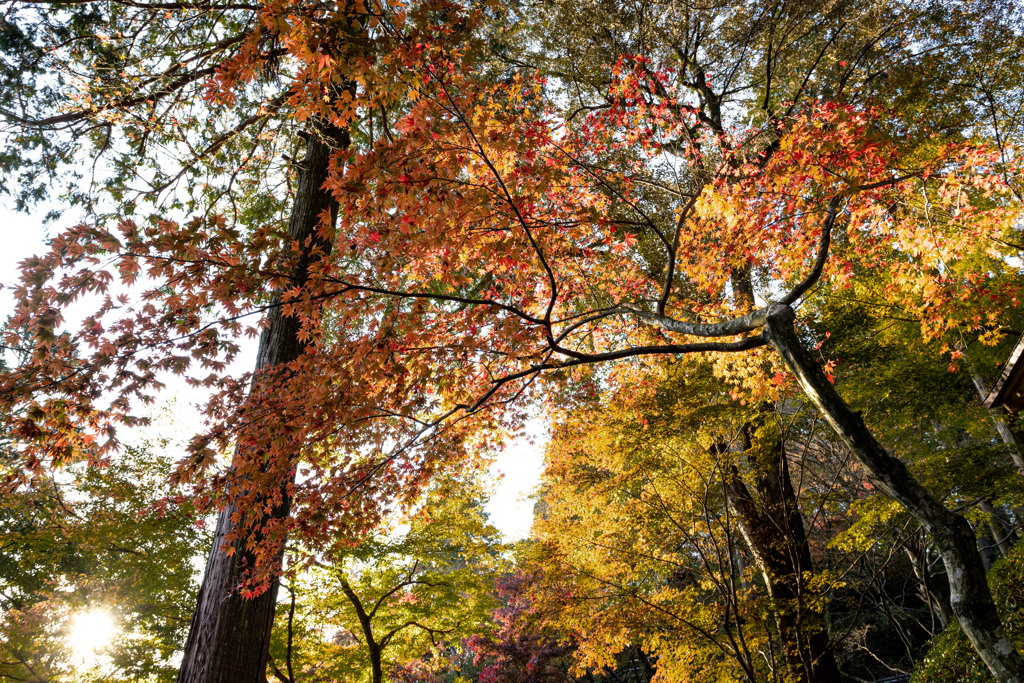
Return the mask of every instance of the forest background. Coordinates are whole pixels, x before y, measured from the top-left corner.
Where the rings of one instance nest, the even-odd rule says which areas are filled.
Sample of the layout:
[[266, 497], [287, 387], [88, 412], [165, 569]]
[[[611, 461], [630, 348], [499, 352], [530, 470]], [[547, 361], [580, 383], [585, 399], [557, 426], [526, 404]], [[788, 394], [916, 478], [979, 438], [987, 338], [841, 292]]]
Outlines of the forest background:
[[[733, 680], [1024, 680], [1021, 654], [1020, 454], [1015, 416], [980, 406], [1020, 334], [1021, 9], [1014, 3], [488, 3], [7, 2], [2, 23], [5, 141], [3, 190], [19, 210], [48, 200], [55, 226], [45, 252], [24, 261], [4, 344], [3, 637], [0, 676], [10, 680], [348, 681]], [[485, 512], [487, 467], [535, 419], [547, 423], [546, 466], [531, 538], [506, 545]], [[173, 375], [208, 397], [201, 431], [124, 445]], [[84, 661], [68, 639], [86, 605], [102, 606], [119, 631], [102, 656]], [[244, 337], [257, 345], [253, 372], [237, 369]], [[195, 558], [209, 552], [201, 586]]]

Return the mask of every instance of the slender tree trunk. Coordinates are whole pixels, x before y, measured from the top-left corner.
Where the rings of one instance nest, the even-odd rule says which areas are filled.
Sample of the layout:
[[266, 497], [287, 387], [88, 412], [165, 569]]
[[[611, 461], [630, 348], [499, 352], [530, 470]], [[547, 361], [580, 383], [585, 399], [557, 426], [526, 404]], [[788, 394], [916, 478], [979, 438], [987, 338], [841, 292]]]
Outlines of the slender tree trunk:
[[382, 683], [383, 678], [382, 669], [382, 654], [383, 646], [387, 644], [387, 636], [379, 643], [375, 637], [373, 628], [372, 617], [373, 610], [368, 614], [359, 598], [345, 578], [341, 578], [341, 584], [342, 590], [353, 606], [362, 629], [371, 665], [371, 683]]
[[975, 530], [975, 534], [978, 540], [978, 550], [982, 560], [986, 573], [990, 571], [993, 565], [998, 559], [998, 550], [996, 544], [995, 539], [991, 537], [990, 531], [985, 528], [985, 525], [981, 525]]
[[[232, 517], [240, 511], [229, 505], [220, 515], [184, 651], [184, 655], [177, 679], [177, 683], [258, 683], [266, 680], [266, 668], [279, 584], [276, 578], [267, 591], [251, 599], [244, 599], [237, 589], [244, 567], [253, 561], [249, 552], [239, 552], [231, 556], [223, 552], [225, 538], [235, 527]], [[305, 158], [299, 169], [297, 188], [287, 233], [302, 250], [294, 265], [290, 286], [302, 286], [310, 266], [330, 254], [332, 244], [319, 238], [317, 232], [322, 212], [328, 210], [335, 216], [337, 203], [322, 187], [328, 175], [329, 161], [334, 150], [348, 146], [348, 133], [340, 129], [324, 127], [307, 137]], [[286, 364], [299, 358], [306, 346], [299, 338], [300, 322], [297, 317], [283, 317], [279, 307], [273, 307], [268, 316], [268, 325], [261, 337], [256, 365], [257, 379], [260, 371]], [[285, 518], [289, 513], [290, 501], [287, 495], [271, 512], [270, 518]], [[242, 449], [236, 449], [235, 460], [252, 456]], [[235, 539], [234, 547], [243, 548], [245, 539]], [[282, 481], [282, 488], [291, 482]]]
[[[1019, 441], [1002, 417], [998, 409], [987, 409], [989, 416], [1000, 438], [1007, 447], [1011, 458], [1020, 474], [1024, 475], [1024, 459]], [[978, 392], [980, 401], [984, 402], [990, 392], [984, 380], [974, 366], [969, 363], [968, 368], [971, 374], [972, 381]]]
[[760, 504], [754, 499], [734, 465], [727, 467], [726, 496], [745, 541], [765, 579], [771, 597], [788, 669], [793, 680], [810, 683], [828, 683], [839, 680], [838, 667], [831, 649], [824, 616], [806, 607], [803, 577], [813, 572], [812, 558], [792, 484], [781, 435], [773, 425], [763, 419], [744, 426], [746, 455], [751, 465]]
[[780, 354], [808, 397], [847, 445], [874, 485], [900, 503], [921, 525], [929, 535], [942, 556], [949, 580], [951, 609], [971, 643], [998, 680], [1007, 683], [1024, 683], [1024, 659], [1017, 653], [1002, 626], [991, 595], [974, 534], [965, 518], [949, 510], [925, 489], [910, 473], [904, 464], [885, 450], [866, 427], [860, 415], [850, 409], [797, 338], [794, 327], [795, 313], [788, 305], [775, 304], [769, 313], [766, 332], [770, 344]]
[[638, 645], [636, 648], [636, 658], [640, 665], [644, 677], [639, 680], [649, 682], [654, 676], [656, 672], [647, 655]]
[[929, 567], [927, 541], [923, 539], [916, 539], [912, 545], [909, 541], [904, 548], [920, 586], [922, 597], [928, 605], [939, 626], [937, 630], [933, 628], [933, 634], [946, 629], [952, 619], [952, 614], [947, 597], [936, 585]]
[[979, 502], [979, 507], [989, 518], [989, 527], [1002, 556], [1006, 557], [1017, 540], [1016, 534], [1012, 529], [1007, 526], [1003, 513], [992, 505], [989, 499], [984, 499]]

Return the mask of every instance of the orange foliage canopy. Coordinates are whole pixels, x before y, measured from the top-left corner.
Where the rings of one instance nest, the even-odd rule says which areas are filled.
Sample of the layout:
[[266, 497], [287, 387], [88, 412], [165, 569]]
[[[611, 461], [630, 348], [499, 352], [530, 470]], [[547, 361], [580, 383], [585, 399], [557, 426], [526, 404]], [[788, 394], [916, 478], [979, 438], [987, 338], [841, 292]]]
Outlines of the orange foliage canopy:
[[[755, 396], [780, 390], [760, 335], [766, 309], [752, 310], [735, 295], [735, 274], [753, 269], [758, 302], [796, 303], [811, 287], [838, 288], [867, 271], [885, 274], [891, 297], [935, 335], [953, 327], [986, 325], [1020, 294], [990, 282], [1002, 258], [996, 241], [1013, 223], [1017, 210], [1002, 206], [996, 151], [968, 142], [939, 141], [891, 111], [816, 101], [759, 128], [708, 134], [668, 68], [628, 55], [609, 68], [606, 101], [573, 113], [562, 110], [543, 79], [525, 74], [500, 82], [486, 79], [472, 39], [476, 17], [453, 3], [354, 3], [336, 12], [275, 0], [259, 11], [259, 27], [208, 83], [210, 106], [232, 106], [234, 92], [258, 73], [262, 37], [273, 33], [296, 65], [290, 98], [295, 117], [344, 125], [374, 116], [379, 133], [362, 149], [336, 155], [328, 186], [341, 204], [337, 228], [324, 216], [322, 232], [336, 244], [302, 288], [288, 287], [288, 265], [306, 245], [288, 244], [274, 228], [255, 226], [242, 235], [217, 216], [156, 225], [78, 226], [56, 237], [48, 254], [25, 262], [16, 324], [33, 330], [33, 362], [3, 375], [0, 394], [33, 466], [83, 456], [97, 459], [116, 444], [115, 424], [133, 424], [137, 399], [149, 400], [162, 373], [173, 372], [215, 392], [207, 405], [209, 431], [195, 438], [178, 474], [208, 495], [228, 489], [234, 501], [271, 500], [293, 467], [300, 470], [289, 524], [313, 538], [367, 529], [390, 506], [414, 496], [435, 469], [472, 460], [522, 420], [524, 399], [540, 395], [538, 378], [564, 379], [571, 370], [617, 361], [611, 374], [635, 371], [649, 355], [709, 352]], [[299, 317], [313, 346], [294, 364], [256, 377], [263, 389], [249, 392], [251, 378], [226, 376], [240, 335], [254, 334], [275, 290], [285, 314]], [[102, 305], [75, 330], [61, 330], [63, 310], [78, 299], [98, 297]], [[237, 440], [259, 447], [260, 457], [226, 471], [215, 456]], [[392, 126], [384, 112], [402, 111]]]

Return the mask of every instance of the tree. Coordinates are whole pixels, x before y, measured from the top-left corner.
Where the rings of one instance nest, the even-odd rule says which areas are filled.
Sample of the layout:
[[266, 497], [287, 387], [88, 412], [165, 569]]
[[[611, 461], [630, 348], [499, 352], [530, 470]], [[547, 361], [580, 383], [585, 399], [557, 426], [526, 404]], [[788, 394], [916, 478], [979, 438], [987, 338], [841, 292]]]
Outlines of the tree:
[[531, 588], [538, 577], [526, 570], [521, 569], [513, 573], [497, 577], [496, 588], [503, 604], [494, 611], [495, 628], [491, 634], [473, 636], [466, 643], [474, 655], [474, 663], [482, 666], [478, 680], [488, 683], [510, 683], [517, 680], [526, 683], [574, 680], [568, 671], [575, 645], [571, 635], [554, 631], [537, 618], [538, 606], [531, 593]]
[[[184, 636], [191, 593], [195, 583], [191, 561], [210, 542], [202, 517], [165, 482], [172, 464], [157, 444], [128, 448], [106, 468], [73, 467], [54, 477], [42, 477], [7, 492], [0, 502], [0, 591], [4, 619], [0, 631], [0, 681], [73, 682], [87, 678], [97, 681], [173, 680], [176, 668], [171, 662]], [[104, 665], [87, 673], [68, 639], [77, 616], [89, 610], [109, 612], [118, 633], [103, 652]], [[5, 461], [5, 474], [17, 476], [17, 466]]]
[[[289, 466], [294, 455], [287, 447], [287, 432], [278, 435], [284, 467], [261, 466], [277, 477], [277, 495], [258, 494], [249, 500], [255, 515], [232, 501], [221, 511], [185, 649], [179, 681], [252, 680], [265, 672], [276, 603], [278, 584], [274, 573], [280, 568], [285, 530], [278, 526], [288, 515], [294, 468]], [[322, 187], [333, 155], [348, 148], [348, 133], [342, 128], [327, 126], [315, 129], [309, 136], [287, 235], [297, 247], [288, 285], [301, 287], [310, 269], [316, 269], [333, 245], [321, 236], [333, 228], [336, 202]], [[301, 357], [310, 339], [298, 316], [287, 317], [282, 314], [280, 293], [273, 301], [266, 328], [261, 336], [254, 385], [255, 394], [288, 387], [289, 366]], [[263, 450], [274, 441], [259, 442], [251, 437], [247, 445], [239, 445], [234, 460], [235, 469], [264, 461]], [[247, 573], [259, 567], [272, 578], [269, 588], [238, 590]], [[271, 549], [258, 547], [270, 537]]]
[[[84, 440], [64, 413], [63, 400], [34, 402], [32, 420], [55, 408], [63, 435], [32, 429], [22, 434], [58, 463], [84, 452], [89, 457], [115, 446], [115, 423], [135, 424], [126, 396], [146, 399], [159, 371], [183, 372], [194, 357], [205, 367], [219, 369], [239, 351], [231, 336], [243, 330], [237, 321], [247, 313], [268, 311], [250, 397], [288, 385], [289, 368], [317, 338], [317, 305], [303, 305], [294, 293], [331, 252], [336, 202], [323, 187], [328, 171], [350, 144], [349, 125], [365, 111], [385, 113], [405, 88], [394, 68], [422, 29], [433, 35], [427, 8], [417, 15], [404, 8], [368, 8], [361, 3], [314, 11], [298, 4], [268, 5], [229, 3], [77, 6], [72, 11], [14, 2], [3, 29], [8, 57], [4, 86], [16, 92], [17, 111], [2, 112], [11, 130], [6, 165], [21, 171], [18, 205], [43, 195], [42, 177], [54, 175], [90, 142], [99, 160], [106, 155], [113, 172], [99, 182], [101, 192], [72, 190], [69, 197], [96, 214], [105, 194], [114, 211], [98, 220], [119, 221], [123, 235], [135, 241], [148, 230], [130, 219], [142, 199], [151, 202], [160, 221], [149, 226], [150, 236], [164, 246], [171, 231], [190, 255], [185, 282], [165, 270], [171, 284], [143, 294], [137, 319], [120, 321], [117, 346], [134, 336], [133, 349], [105, 347], [90, 360], [79, 359], [71, 341], [36, 328], [47, 361], [65, 363], [84, 390], [105, 374], [126, 391], [105, 410], [84, 409], [77, 414], [109, 437], [98, 449], [90, 436]], [[248, 680], [263, 673], [276, 598], [276, 579], [284, 533], [279, 526], [288, 513], [296, 452], [286, 434], [265, 425], [262, 432], [249, 426], [227, 477], [220, 482], [229, 497], [219, 522], [178, 680]], [[286, 231], [266, 224], [283, 205], [272, 190], [278, 144], [307, 119], [306, 146]], [[103, 277], [82, 271], [80, 282], [57, 295], [98, 294], [106, 299], [82, 328], [97, 339], [103, 332], [102, 317], [115, 307]], [[194, 460], [181, 468], [181, 479], [210, 467], [214, 455], [209, 436], [193, 443]], [[111, 248], [104, 228], [92, 229], [72, 230], [71, 243]], [[250, 378], [236, 382], [209, 375], [195, 382], [227, 391], [239, 402]], [[165, 298], [159, 335], [142, 340], [132, 332], [159, 311], [152, 298]], [[140, 261], [162, 268], [163, 256], [144, 247], [121, 272], [134, 281]], [[181, 230], [164, 219], [167, 209], [204, 210], [205, 214]], [[236, 272], [221, 282], [223, 297], [210, 299], [205, 265]], [[153, 364], [139, 356], [154, 347], [177, 350]], [[191, 102], [202, 97], [214, 115], [194, 115]], [[23, 164], [25, 149], [41, 152], [45, 164]], [[269, 490], [253, 492], [251, 466]], [[259, 573], [255, 590], [238, 591], [238, 585]], [[236, 437], [214, 428], [223, 449]], [[258, 513], [245, 515], [238, 499], [247, 499]], [[239, 270], [238, 255], [226, 256], [240, 247], [248, 259]], [[228, 317], [208, 326], [203, 314]], [[390, 33], [374, 30], [381, 21], [391, 22]], [[22, 384], [23, 397], [34, 396], [34, 389]], [[203, 172], [215, 178], [200, 184]], [[266, 464], [278, 457], [279, 469]]]
[[386, 673], [393, 667], [424, 656], [440, 656], [444, 646], [485, 629], [492, 606], [491, 577], [502, 570], [504, 550], [497, 531], [488, 521], [482, 507], [485, 498], [478, 482], [446, 476], [434, 484], [416, 510], [395, 526], [379, 529], [351, 546], [340, 541], [318, 553], [322, 558], [307, 572], [300, 573], [292, 584], [288, 615], [278, 619], [277, 640], [272, 659], [273, 672], [282, 683], [297, 681], [314, 672], [322, 680], [383, 682]]
[[[764, 405], [744, 407], [731, 400], [707, 367], [690, 364], [657, 368], [614, 392], [572, 406], [560, 416], [548, 453], [543, 519], [536, 529], [547, 551], [541, 557], [554, 594], [570, 595], [558, 621], [580, 630], [584, 662], [599, 663], [632, 641], [656, 657], [658, 672], [667, 679], [717, 680], [723, 675], [753, 681], [787, 676], [796, 680], [823, 676], [827, 661], [834, 679], [840, 677], [822, 610], [833, 590], [831, 572], [815, 572], [802, 520], [798, 529], [786, 528], [792, 521], [772, 508], [777, 497], [761, 495], [762, 486], [748, 488], [744, 481], [759, 482], [772, 475], [763, 458], [753, 457], [762, 449], [778, 449], [787, 463], [797, 446], [783, 415], [764, 412]], [[757, 433], [749, 428], [760, 420]]]
[[[309, 478], [296, 493], [293, 523], [322, 533], [354, 523], [348, 498], [353, 486], [374, 482], [360, 519], [371, 519], [382, 491], [414, 490], [442, 463], [449, 468], [487, 440], [486, 431], [522, 417], [506, 407], [537, 386], [540, 375], [565, 376], [580, 366], [617, 362], [617, 373], [636, 369], [644, 355], [747, 352], [716, 363], [745, 377], [754, 400], [770, 394], [786, 381], [783, 363], [863, 464], [875, 486], [899, 500], [933, 536], [954, 579], [952, 607], [980, 653], [1005, 681], [1020, 677], [1023, 664], [1000, 629], [967, 522], [938, 503], [877, 441], [840, 398], [796, 336], [793, 307], [813, 286], [832, 293], [870, 268], [885, 271], [889, 296], [920, 320], [927, 334], [994, 323], [1016, 291], [990, 288], [986, 274], [1008, 268], [1000, 245], [1012, 237], [1015, 209], [1005, 192], [1003, 153], [961, 138], [971, 119], [947, 97], [931, 123], [915, 116], [934, 101], [909, 86], [883, 107], [862, 101], [802, 100], [774, 107], [752, 127], [724, 125], [731, 74], [692, 68], [707, 63], [695, 34], [696, 57], [665, 62], [659, 52], [612, 56], [595, 100], [583, 100], [581, 110], [559, 110], [540, 79], [519, 73], [498, 84], [476, 77], [456, 43], [465, 25], [457, 7], [445, 7], [424, 19], [441, 37], [412, 41], [382, 21], [379, 36], [395, 37], [397, 63], [412, 66], [414, 105], [368, 150], [331, 174], [325, 185], [338, 196], [345, 245], [297, 291], [288, 290], [285, 312], [329, 322], [338, 334], [292, 368], [307, 389], [251, 415], [275, 414], [295, 444], [311, 444]], [[88, 360], [103, 369], [66, 381], [49, 330], [63, 296], [43, 287], [57, 271], [115, 252], [130, 281], [140, 260], [149, 263], [147, 274], [174, 285], [166, 301], [216, 301], [234, 311], [229, 284], [261, 283], [265, 278], [246, 279], [252, 241], [217, 241], [218, 259], [175, 229], [176, 244], [128, 229], [124, 239], [102, 230], [57, 240], [55, 256], [29, 267], [25, 280], [41, 284], [22, 317], [36, 326], [49, 360], [9, 380], [22, 401], [35, 381], [54, 388], [84, 422], [105, 420], [91, 411], [97, 385], [119, 387], [124, 401], [139, 390], [125, 376], [184, 363], [169, 346], [132, 351], [132, 342], [85, 330], [80, 338], [102, 349]], [[53, 400], [20, 425], [20, 435], [34, 439], [52, 429], [52, 444], [79, 437]], [[251, 459], [230, 478], [260, 492], [248, 500], [273, 500], [293, 462], [286, 457], [272, 477]], [[964, 64], [982, 51], [971, 13], [955, 5], [941, 30], [968, 37], [953, 63]], [[828, 38], [821, 50], [803, 50], [805, 73], [855, 71], [863, 84], [876, 80], [856, 62], [831, 59]], [[750, 312], [734, 295], [733, 276], [750, 270], [759, 307]], [[198, 277], [189, 263], [225, 263], [222, 280]], [[236, 433], [240, 413], [223, 414], [222, 446]], [[910, 66], [935, 67], [929, 53], [901, 55]], [[62, 282], [65, 291], [96, 282], [90, 272]], [[174, 320], [143, 324], [163, 341]], [[764, 82], [766, 103], [775, 102], [764, 78], [742, 85], [747, 95]], [[898, 20], [890, 31], [898, 44], [911, 35]], [[198, 444], [196, 467], [209, 464], [213, 453]], [[303, 90], [307, 107], [321, 102], [322, 90]], [[207, 237], [220, 231], [215, 221], [208, 233], [197, 222], [189, 232]]]

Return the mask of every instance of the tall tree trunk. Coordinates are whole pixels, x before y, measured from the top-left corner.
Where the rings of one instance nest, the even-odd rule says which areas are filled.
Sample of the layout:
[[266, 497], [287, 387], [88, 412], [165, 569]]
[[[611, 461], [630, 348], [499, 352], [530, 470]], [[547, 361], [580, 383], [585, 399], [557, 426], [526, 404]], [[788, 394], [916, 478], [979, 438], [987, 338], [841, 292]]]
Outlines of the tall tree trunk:
[[777, 427], [764, 418], [744, 426], [745, 453], [750, 463], [759, 501], [755, 501], [734, 464], [727, 467], [725, 486], [727, 501], [737, 519], [743, 537], [765, 579], [771, 597], [788, 670], [793, 680], [810, 683], [826, 683], [839, 680], [839, 671], [831, 648], [824, 616], [807, 607], [804, 577], [814, 571], [810, 550], [791, 480], [783, 443]]
[[[777, 622], [788, 670], [793, 680], [811, 683], [838, 681], [839, 673], [830, 642], [825, 616], [804, 607], [803, 576], [813, 574], [813, 565], [803, 521], [793, 488], [781, 433], [763, 417], [743, 427], [744, 450], [751, 469], [760, 504], [756, 503], [734, 465], [725, 472], [727, 501], [739, 521], [740, 531], [764, 578], [774, 604]], [[730, 273], [736, 305], [746, 312], [756, 309], [751, 268], [748, 264]]]
[[[279, 584], [276, 578], [268, 590], [251, 599], [244, 599], [237, 589], [244, 567], [251, 566], [253, 558], [249, 552], [238, 552], [230, 556], [222, 552], [226, 537], [237, 527], [231, 518], [240, 511], [230, 505], [221, 512], [185, 646], [184, 655], [177, 679], [177, 683], [257, 683], [264, 681]], [[299, 168], [297, 188], [288, 226], [288, 234], [302, 251], [295, 263], [289, 282], [290, 286], [300, 286], [306, 281], [310, 266], [330, 254], [332, 244], [319, 238], [317, 230], [322, 212], [328, 210], [336, 217], [337, 203], [323, 185], [328, 175], [329, 163], [333, 152], [348, 145], [348, 131], [322, 125], [307, 137], [305, 158]], [[307, 345], [299, 340], [300, 320], [296, 317], [283, 316], [279, 307], [272, 307], [268, 315], [268, 324], [261, 337], [257, 356], [255, 388], [260, 371], [292, 362], [301, 356]], [[286, 494], [268, 516], [281, 519], [289, 515], [290, 501]], [[252, 456], [246, 450], [236, 448], [235, 460]], [[235, 548], [244, 548], [246, 539], [235, 539]], [[281, 481], [284, 488], [291, 481]]]
[[861, 416], [847, 405], [796, 336], [794, 311], [788, 305], [774, 304], [767, 317], [766, 333], [769, 343], [780, 354], [807, 396], [850, 449], [854, 458], [861, 464], [872, 484], [897, 501], [917, 520], [929, 535], [942, 556], [949, 580], [951, 609], [971, 643], [998, 680], [1007, 683], [1024, 683], [1024, 659], [1017, 653], [1002, 626], [991, 595], [973, 531], [964, 517], [949, 510], [925, 489], [911, 474], [904, 464], [885, 450], [866, 427]]

